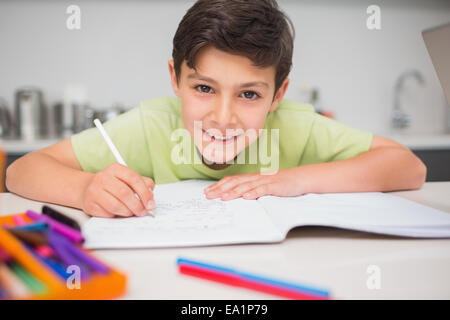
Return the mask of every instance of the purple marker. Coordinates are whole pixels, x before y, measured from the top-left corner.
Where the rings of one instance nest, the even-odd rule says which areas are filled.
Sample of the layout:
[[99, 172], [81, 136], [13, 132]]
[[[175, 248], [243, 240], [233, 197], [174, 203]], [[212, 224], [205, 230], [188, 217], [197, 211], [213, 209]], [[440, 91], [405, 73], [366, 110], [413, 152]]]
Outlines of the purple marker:
[[89, 272], [81, 261], [73, 257], [68, 251], [65, 246], [64, 242], [72, 243], [65, 238], [50, 230], [48, 233], [48, 238], [49, 244], [56, 253], [58, 257], [66, 266], [75, 265], [79, 267], [81, 271], [81, 279], [84, 280], [88, 278], [90, 274]]
[[100, 273], [106, 274], [110, 273], [109, 268], [97, 261], [92, 257], [87, 254], [80, 248], [63, 237], [59, 235], [54, 233], [50, 233], [52, 236], [52, 241], [55, 245], [59, 246], [61, 250], [65, 250], [68, 255], [74, 259], [77, 259], [90, 268]]
[[84, 239], [82, 235], [79, 231], [72, 228], [53, 219], [45, 215], [39, 214], [31, 210], [27, 210], [26, 213], [27, 216], [34, 220], [47, 222], [50, 226], [53, 229], [57, 232], [63, 235], [67, 238], [74, 242], [79, 243], [84, 242]]

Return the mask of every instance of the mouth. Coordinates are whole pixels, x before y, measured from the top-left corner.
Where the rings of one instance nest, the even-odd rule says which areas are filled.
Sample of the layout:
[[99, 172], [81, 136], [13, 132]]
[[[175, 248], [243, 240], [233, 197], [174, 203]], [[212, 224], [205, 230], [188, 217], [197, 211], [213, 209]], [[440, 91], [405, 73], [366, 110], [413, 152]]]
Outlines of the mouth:
[[226, 144], [231, 142], [236, 141], [237, 137], [241, 136], [239, 135], [225, 136], [213, 135], [207, 132], [206, 130], [202, 129], [203, 135], [205, 139], [203, 140], [213, 142]]

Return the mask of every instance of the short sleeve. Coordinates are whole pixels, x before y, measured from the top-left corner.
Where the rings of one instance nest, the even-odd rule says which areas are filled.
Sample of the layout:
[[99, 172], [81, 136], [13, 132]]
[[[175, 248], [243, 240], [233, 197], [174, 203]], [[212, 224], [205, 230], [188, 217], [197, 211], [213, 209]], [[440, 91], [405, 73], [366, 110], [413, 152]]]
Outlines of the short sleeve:
[[362, 153], [369, 151], [372, 142], [373, 134], [365, 131], [350, 127], [337, 121], [315, 113], [315, 118], [303, 153], [299, 165], [327, 162], [342, 160], [354, 157]]
[[[140, 109], [137, 107], [126, 112], [104, 123], [103, 126], [126, 163], [133, 170], [144, 176], [152, 177], [153, 175], [149, 152], [140, 115]], [[95, 127], [83, 131], [71, 136], [73, 150], [84, 172], [85, 171], [95, 173], [104, 169], [109, 165], [116, 161], [112, 153], [97, 128]]]

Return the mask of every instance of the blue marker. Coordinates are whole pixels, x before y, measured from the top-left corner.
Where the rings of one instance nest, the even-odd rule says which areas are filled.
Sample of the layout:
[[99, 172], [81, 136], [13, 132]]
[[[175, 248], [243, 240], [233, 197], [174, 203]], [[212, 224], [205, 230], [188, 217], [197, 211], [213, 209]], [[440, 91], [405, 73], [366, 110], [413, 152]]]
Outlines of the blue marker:
[[261, 276], [239, 271], [234, 269], [210, 264], [200, 262], [188, 259], [182, 258], [177, 258], [177, 265], [184, 264], [189, 265], [196, 266], [231, 275], [255, 282], [259, 282], [265, 284], [291, 290], [298, 291], [315, 295], [327, 298], [329, 297], [329, 291], [323, 289], [315, 288], [308, 286], [296, 284], [276, 279], [273, 279]]

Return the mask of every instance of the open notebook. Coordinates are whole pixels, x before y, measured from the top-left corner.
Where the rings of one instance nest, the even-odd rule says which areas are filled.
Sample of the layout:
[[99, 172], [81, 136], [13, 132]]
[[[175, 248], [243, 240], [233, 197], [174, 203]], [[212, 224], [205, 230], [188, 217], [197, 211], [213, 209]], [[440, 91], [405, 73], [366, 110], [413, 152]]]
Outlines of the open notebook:
[[109, 248], [178, 247], [247, 243], [265, 243], [280, 242], [284, 240], [289, 230], [298, 226], [329, 226], [383, 234], [414, 237], [450, 237], [450, 214], [395, 196], [378, 192], [362, 193], [308, 194], [302, 196], [285, 198], [266, 196], [253, 200], [236, 199], [229, 201], [223, 201], [219, 199], [209, 200], [204, 196], [204, 188], [213, 182], [198, 180], [189, 180], [180, 182], [155, 186], [154, 194], [156, 205], [154, 211], [155, 217], [109, 218], [91, 218], [84, 225], [82, 231], [86, 239], [86, 248]]

